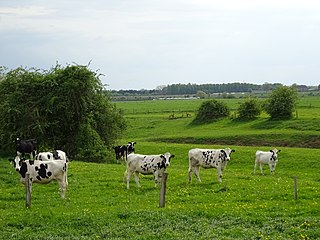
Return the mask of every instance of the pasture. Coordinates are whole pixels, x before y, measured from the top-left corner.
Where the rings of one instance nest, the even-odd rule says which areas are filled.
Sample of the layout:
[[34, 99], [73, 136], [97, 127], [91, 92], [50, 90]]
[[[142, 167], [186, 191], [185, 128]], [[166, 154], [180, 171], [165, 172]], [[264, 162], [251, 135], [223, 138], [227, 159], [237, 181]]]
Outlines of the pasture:
[[[131, 140], [137, 141], [136, 152], [146, 154], [163, 153], [168, 151], [176, 156], [168, 169], [166, 204], [165, 208], [159, 208], [159, 188], [154, 188], [153, 176], [140, 176], [141, 189], [137, 189], [133, 178], [128, 191], [123, 180], [124, 164], [118, 164], [112, 159], [106, 164], [85, 163], [74, 160], [69, 165], [68, 177], [69, 185], [65, 201], [59, 197], [57, 182], [46, 185], [34, 185], [31, 208], [26, 209], [24, 186], [19, 183], [19, 177], [5, 157], [0, 160], [0, 182], [1, 186], [0, 203], [0, 239], [193, 239], [320, 239], [320, 186], [319, 139], [320, 101], [310, 98], [300, 100], [298, 107], [298, 118], [287, 121], [270, 122], [264, 115], [250, 122], [242, 122], [232, 119], [227, 119], [204, 125], [190, 125], [194, 112], [202, 100], [170, 101], [122, 102], [116, 105], [123, 109], [128, 123], [127, 133], [119, 143], [125, 143]], [[222, 183], [218, 183], [216, 169], [200, 169], [202, 183], [198, 183], [194, 177], [192, 183], [188, 184], [188, 150], [195, 147], [218, 148], [227, 146], [236, 150], [223, 173]], [[256, 150], [268, 150], [275, 147], [280, 148], [279, 163], [273, 176], [265, 165], [265, 175], [253, 175], [254, 155]], [[192, 112], [192, 117], [183, 117], [169, 119], [168, 115], [174, 111], [178, 114], [187, 111]], [[298, 180], [298, 200], [294, 200], [294, 175]], [[236, 107], [239, 99], [231, 99], [229, 105]], [[315, 144], [312, 149], [306, 144]]]

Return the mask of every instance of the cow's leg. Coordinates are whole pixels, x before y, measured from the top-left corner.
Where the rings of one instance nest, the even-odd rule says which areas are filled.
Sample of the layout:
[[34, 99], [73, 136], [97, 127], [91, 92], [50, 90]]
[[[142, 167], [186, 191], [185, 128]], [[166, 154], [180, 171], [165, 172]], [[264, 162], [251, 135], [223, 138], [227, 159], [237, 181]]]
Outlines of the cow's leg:
[[124, 182], [128, 181], [127, 180], [127, 176], [128, 174], [127, 169], [124, 173]]
[[195, 166], [194, 168], [194, 172], [196, 177], [199, 182], [201, 182], [200, 175], [199, 177], [200, 166]]
[[129, 189], [129, 186], [131, 175], [132, 174], [131, 171], [126, 171], [125, 173], [127, 184], [127, 189]]
[[62, 179], [58, 180], [59, 182], [60, 188], [60, 192], [61, 198], [65, 198], [66, 189], [66, 185], [67, 185], [65, 180], [65, 176], [63, 176]]
[[192, 175], [194, 171], [193, 170], [191, 166], [190, 165], [188, 172], [188, 176], [189, 182], [192, 182]]
[[260, 171], [262, 175], [264, 175], [263, 170], [263, 164], [260, 163]]
[[158, 174], [161, 174], [157, 171], [155, 171], [153, 175], [154, 175], [155, 188], [156, 188], [159, 182], [160, 180], [161, 182], [161, 176]]
[[255, 161], [254, 170], [254, 174], [256, 174], [257, 162], [258, 161]]
[[138, 188], [140, 188], [141, 187], [139, 181], [139, 172], [135, 172], [135, 176], [134, 177]]
[[217, 168], [218, 176], [218, 182], [220, 182], [221, 184], [222, 180], [222, 171], [220, 167]]

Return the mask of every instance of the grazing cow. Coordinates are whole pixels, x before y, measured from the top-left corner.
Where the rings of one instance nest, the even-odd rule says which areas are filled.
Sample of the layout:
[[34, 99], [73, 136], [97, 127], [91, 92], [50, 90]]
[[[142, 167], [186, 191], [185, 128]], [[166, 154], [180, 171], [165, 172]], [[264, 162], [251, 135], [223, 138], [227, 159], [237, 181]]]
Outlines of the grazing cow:
[[273, 174], [274, 174], [276, 166], [278, 162], [278, 153], [282, 150], [277, 150], [276, 148], [272, 150], [271, 150], [268, 152], [260, 151], [256, 151], [256, 156], [254, 168], [254, 174], [256, 174], [256, 169], [258, 164], [260, 164], [260, 170], [261, 174], [265, 174], [263, 172], [263, 165], [268, 164], [270, 168], [270, 172]]
[[116, 146], [112, 148], [116, 151], [115, 152], [117, 162], [118, 164], [118, 160], [121, 159], [125, 160], [127, 157], [127, 147], [126, 145], [122, 145], [120, 146]]
[[127, 154], [135, 153], [134, 152], [135, 150], [134, 145], [137, 143], [135, 142], [128, 142], [127, 147]]
[[37, 150], [37, 141], [34, 139], [22, 140], [18, 138], [15, 140], [16, 148], [16, 152], [18, 156], [20, 156], [24, 157], [26, 153], [30, 154], [30, 155], [34, 160]]
[[66, 179], [68, 163], [64, 160], [57, 160], [45, 161], [45, 162], [37, 160], [21, 160], [20, 156], [16, 156], [14, 160], [9, 160], [14, 163], [14, 167], [19, 173], [21, 177], [20, 181], [25, 184], [26, 174], [29, 174], [30, 186], [30, 193], [31, 191], [32, 183], [36, 183], [45, 184], [50, 182], [54, 180], [58, 181], [60, 187], [61, 193], [61, 197], [64, 199], [67, 187], [67, 183]]
[[199, 176], [200, 167], [207, 168], [217, 168], [218, 176], [218, 181], [222, 183], [222, 172], [225, 167], [226, 167], [227, 163], [230, 159], [231, 152], [235, 152], [235, 150], [231, 150], [230, 148], [221, 149], [215, 150], [217, 149], [201, 149], [195, 148], [197, 149], [191, 149], [188, 154], [189, 156], [189, 168], [188, 172], [189, 176], [189, 182], [193, 181], [192, 180], [192, 173], [194, 173], [198, 181], [201, 182], [201, 180]]
[[154, 174], [155, 188], [162, 176], [162, 173], [166, 171], [166, 169], [170, 164], [170, 159], [175, 157], [168, 152], [164, 154], [154, 155], [150, 155], [132, 154], [128, 155], [127, 164], [127, 168], [124, 174], [127, 182], [127, 189], [129, 189], [129, 184], [132, 173], [136, 174], [134, 175], [137, 186], [138, 187], [140, 188], [139, 177], [139, 173], [146, 175], [150, 174]]

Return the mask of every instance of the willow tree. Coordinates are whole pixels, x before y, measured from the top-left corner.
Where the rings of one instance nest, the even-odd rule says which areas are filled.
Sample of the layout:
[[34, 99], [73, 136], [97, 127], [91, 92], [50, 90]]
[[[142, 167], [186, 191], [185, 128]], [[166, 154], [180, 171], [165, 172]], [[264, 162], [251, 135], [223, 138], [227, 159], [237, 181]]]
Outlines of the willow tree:
[[110, 100], [108, 93], [104, 88], [99, 78], [100, 74], [89, 69], [88, 66], [70, 66], [62, 67], [58, 65], [49, 70], [30, 69], [18, 68], [1, 74], [0, 87], [0, 139], [2, 150], [7, 151], [12, 148], [12, 141], [15, 137], [28, 138], [36, 138], [42, 150], [57, 148], [64, 150], [72, 157], [89, 161], [104, 161], [111, 156], [111, 146], [120, 135], [125, 128], [125, 122], [120, 112]]

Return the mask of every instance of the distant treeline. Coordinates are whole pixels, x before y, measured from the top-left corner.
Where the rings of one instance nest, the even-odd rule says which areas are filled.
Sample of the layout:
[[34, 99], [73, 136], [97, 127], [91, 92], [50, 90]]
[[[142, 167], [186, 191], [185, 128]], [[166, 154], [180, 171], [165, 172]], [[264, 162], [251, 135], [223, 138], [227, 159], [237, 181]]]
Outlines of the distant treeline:
[[[189, 84], [191, 83], [187, 84], [175, 84], [169, 85], [163, 88], [162, 90], [162, 94], [172, 95], [181, 94], [195, 94], [200, 91], [202, 91], [208, 94], [215, 93], [221, 93], [242, 92], [248, 92], [253, 91], [262, 90], [262, 86], [260, 85], [244, 83], [237, 83], [215, 84], [203, 84], [199, 85], [195, 84]], [[270, 89], [274, 88], [274, 86], [270, 85], [269, 88]]]
[[[256, 84], [244, 83], [236, 83], [214, 84], [190, 84], [192, 83], [185, 84], [178, 84], [173, 84], [165, 86], [160, 86], [155, 89], [151, 90], [142, 89], [140, 90], [112, 90], [113, 95], [189, 95], [196, 94], [200, 91], [208, 94], [217, 93], [233, 93], [242, 92], [263, 91], [269, 91], [274, 89], [278, 87], [283, 85], [279, 83], [265, 83], [261, 85]], [[306, 88], [308, 86], [303, 86]]]

